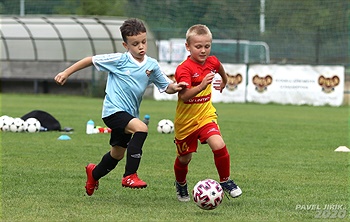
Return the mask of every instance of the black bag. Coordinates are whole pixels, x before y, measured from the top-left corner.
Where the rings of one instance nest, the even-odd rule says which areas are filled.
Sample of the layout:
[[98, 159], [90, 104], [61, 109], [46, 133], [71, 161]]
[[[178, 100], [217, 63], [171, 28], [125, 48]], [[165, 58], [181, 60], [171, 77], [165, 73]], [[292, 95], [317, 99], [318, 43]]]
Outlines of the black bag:
[[48, 132], [49, 131], [61, 131], [61, 126], [58, 120], [55, 118], [50, 114], [44, 111], [39, 110], [35, 110], [28, 113], [21, 117], [24, 121], [28, 119], [29, 118], [35, 118], [40, 121], [42, 127], [46, 128]]

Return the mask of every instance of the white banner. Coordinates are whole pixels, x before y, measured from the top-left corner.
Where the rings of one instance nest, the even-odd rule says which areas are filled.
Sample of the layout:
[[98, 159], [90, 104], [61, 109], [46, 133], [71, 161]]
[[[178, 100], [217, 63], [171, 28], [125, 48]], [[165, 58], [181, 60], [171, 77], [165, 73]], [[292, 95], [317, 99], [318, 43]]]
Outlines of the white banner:
[[[243, 103], [245, 102], [246, 86], [246, 78], [247, 66], [244, 64], [223, 64], [225, 70], [228, 76], [228, 80], [227, 84], [225, 88], [221, 93], [213, 88], [212, 91], [212, 102], [223, 102], [227, 103], [232, 102], [238, 102]], [[219, 74], [215, 74], [218, 76], [214, 78], [221, 78]]]
[[250, 65], [248, 72], [247, 101], [250, 102], [267, 103], [274, 102], [272, 103], [304, 105], [303, 104], [318, 106], [325, 105], [338, 106], [342, 105], [344, 88], [344, 66], [321, 66], [299, 65]]
[[160, 62], [164, 62], [177, 63], [181, 62], [185, 60], [189, 54], [189, 53], [186, 49], [185, 45], [186, 39], [171, 39], [169, 40], [161, 40], [157, 42], [157, 45], [159, 49], [159, 54], [158, 52]]

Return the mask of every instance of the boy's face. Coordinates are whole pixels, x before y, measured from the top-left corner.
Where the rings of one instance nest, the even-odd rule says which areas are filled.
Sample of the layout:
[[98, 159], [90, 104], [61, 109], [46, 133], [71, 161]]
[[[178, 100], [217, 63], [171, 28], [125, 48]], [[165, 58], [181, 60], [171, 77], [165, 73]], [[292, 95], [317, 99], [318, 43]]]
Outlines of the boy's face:
[[195, 61], [201, 64], [203, 64], [206, 60], [210, 53], [211, 49], [212, 37], [211, 39], [210, 35], [195, 35], [190, 37], [189, 42], [186, 42], [186, 48], [190, 53], [190, 58]]
[[123, 42], [123, 46], [125, 47], [127, 51], [129, 51], [134, 58], [140, 62], [142, 62], [147, 51], [147, 36], [146, 32], [138, 35], [132, 36], [127, 36], [127, 42]]

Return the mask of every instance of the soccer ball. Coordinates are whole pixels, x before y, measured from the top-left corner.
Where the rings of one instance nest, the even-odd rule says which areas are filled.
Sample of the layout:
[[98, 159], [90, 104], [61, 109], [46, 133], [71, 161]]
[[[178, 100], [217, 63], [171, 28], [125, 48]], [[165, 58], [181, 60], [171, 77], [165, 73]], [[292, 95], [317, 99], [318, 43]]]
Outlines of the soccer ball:
[[15, 118], [11, 119], [13, 120], [10, 125], [10, 131], [13, 132], [22, 132], [24, 129], [24, 120], [23, 120], [20, 118]]
[[41, 127], [41, 125], [40, 121], [35, 118], [31, 117], [33, 118], [28, 118], [25, 122], [25, 127], [24, 127], [26, 132], [32, 133], [39, 132]]
[[193, 195], [193, 199], [197, 206], [205, 210], [212, 210], [218, 207], [221, 203], [223, 199], [224, 193], [222, 188], [220, 184], [216, 181], [212, 179], [206, 179], [198, 182], [194, 187], [192, 193]]
[[6, 115], [4, 115], [0, 117], [0, 131], [4, 130], [2, 129], [4, 125], [6, 117], [7, 118], [9, 117]]
[[157, 130], [159, 133], [170, 134], [168, 133], [173, 133], [174, 131], [174, 125], [172, 121], [168, 119], [163, 119], [159, 121], [157, 126]]
[[2, 119], [1, 130], [4, 131], [10, 131], [10, 126], [13, 122], [13, 118], [8, 116], [4, 116], [0, 119]]

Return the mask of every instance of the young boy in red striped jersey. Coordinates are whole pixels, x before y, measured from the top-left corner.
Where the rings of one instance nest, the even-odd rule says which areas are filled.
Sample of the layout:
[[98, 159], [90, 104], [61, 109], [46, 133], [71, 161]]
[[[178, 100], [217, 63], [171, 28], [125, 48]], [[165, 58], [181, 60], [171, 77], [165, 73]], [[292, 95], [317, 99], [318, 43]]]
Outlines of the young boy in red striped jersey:
[[[199, 24], [189, 28], [186, 34], [186, 41], [185, 45], [190, 54], [187, 59], [180, 64], [176, 70], [175, 77], [177, 82], [185, 82], [189, 85], [178, 93], [178, 99], [175, 118], [175, 141], [177, 149], [177, 156], [174, 164], [175, 182], [178, 201], [190, 201], [189, 197], [186, 178], [188, 171], [188, 165], [192, 158], [192, 153], [197, 151], [198, 144], [198, 140], [203, 144], [208, 144], [212, 150], [214, 157], [214, 161], [219, 175], [221, 187], [232, 197], [237, 197], [241, 195], [242, 191], [230, 178], [230, 156], [217, 124], [217, 117], [216, 110], [211, 101], [212, 83], [215, 90], [222, 92], [227, 82], [227, 77], [224, 69], [220, 61], [214, 56], [209, 56], [211, 50], [212, 38], [211, 32], [207, 26]], [[223, 80], [213, 82], [214, 74], [218, 72]]]

